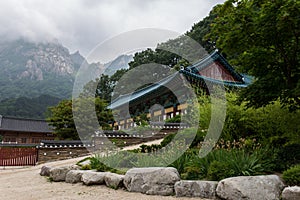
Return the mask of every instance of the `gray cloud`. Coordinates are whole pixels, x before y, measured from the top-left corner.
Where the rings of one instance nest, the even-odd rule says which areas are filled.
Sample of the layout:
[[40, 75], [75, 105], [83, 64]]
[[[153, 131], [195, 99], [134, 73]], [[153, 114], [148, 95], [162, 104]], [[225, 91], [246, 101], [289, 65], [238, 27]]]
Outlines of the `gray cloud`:
[[187, 1], [179, 0], [154, 0], [150, 1], [134, 0], [59, 0], [61, 1], [51, 0], [44, 1], [36, 0], [0, 0], [0, 36], [1, 40], [10, 40], [17, 39], [21, 37], [35, 41], [47, 41], [57, 39], [72, 51], [78, 50], [85, 55], [99, 43], [108, 38], [124, 32], [140, 28], [162, 28], [182, 33], [190, 29], [192, 25], [208, 14], [212, 7], [218, 3], [224, 2], [224, 0], [191, 0]]

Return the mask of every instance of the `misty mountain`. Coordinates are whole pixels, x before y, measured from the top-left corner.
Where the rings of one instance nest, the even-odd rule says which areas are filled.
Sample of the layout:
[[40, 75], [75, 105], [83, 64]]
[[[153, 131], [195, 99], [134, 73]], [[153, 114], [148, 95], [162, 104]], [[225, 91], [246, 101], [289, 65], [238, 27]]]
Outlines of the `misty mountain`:
[[[74, 53], [70, 53], [68, 49], [57, 42], [47, 43], [34, 43], [22, 40], [0, 43], [0, 114], [10, 115], [12, 116], [35, 117], [39, 118], [45, 116], [34, 110], [34, 108], [43, 108], [43, 113], [47, 106], [53, 106], [53, 102], [57, 102], [57, 99], [70, 99], [73, 89], [73, 85], [78, 69], [82, 66], [86, 67], [86, 74], [93, 74], [88, 77], [96, 78], [98, 77], [92, 77], [101, 72], [111, 75], [119, 69], [128, 68], [128, 62], [132, 61], [132, 56], [122, 55], [107, 64], [95, 63], [89, 64], [83, 56], [78, 51]], [[22, 108], [20, 102], [23, 102], [26, 107], [30, 101], [37, 106], [31, 106], [32, 112], [39, 115], [31, 115], [27, 112], [16, 112], [17, 109]], [[47, 103], [40, 106], [41, 102], [38, 100], [32, 101], [32, 98], [45, 99], [44, 95], [48, 95], [51, 100]]]
[[23, 40], [16, 40], [18, 41], [9, 42], [0, 44], [0, 100], [10, 98], [14, 98], [22, 96], [27, 97], [36, 97], [42, 94], [48, 94], [55, 97], [62, 98], [69, 98], [71, 94], [74, 79], [76, 72], [84, 59], [78, 52], [70, 54], [69, 50], [58, 43], [38, 43], [38, 44], [27, 42]]
[[110, 62], [104, 65], [105, 70], [104, 73], [105, 74], [110, 76], [114, 74], [117, 70], [124, 69], [128, 69], [129, 67], [128, 63], [132, 61], [133, 61], [133, 55], [121, 55], [117, 57], [117, 58]]
[[58, 43], [39, 43], [37, 44], [21, 40], [16, 41], [3, 43], [0, 44], [0, 100], [9, 98], [26, 97], [37, 97], [43, 94], [46, 94], [63, 99], [70, 98], [74, 81], [77, 71], [84, 62], [87, 68], [86, 74], [95, 79], [93, 75], [102, 73], [109, 75], [114, 74], [118, 69], [129, 68], [128, 63], [133, 60], [133, 55], [121, 55], [114, 60], [106, 64], [96, 63], [89, 64], [83, 56], [78, 51], [72, 54], [71, 54], [67, 48]]

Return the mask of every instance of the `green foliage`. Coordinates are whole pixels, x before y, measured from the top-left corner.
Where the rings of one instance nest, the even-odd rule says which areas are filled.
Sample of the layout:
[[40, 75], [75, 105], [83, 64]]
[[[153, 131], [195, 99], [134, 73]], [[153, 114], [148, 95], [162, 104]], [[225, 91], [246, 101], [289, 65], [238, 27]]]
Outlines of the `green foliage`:
[[1, 101], [0, 102], [0, 113], [5, 116], [10, 116], [26, 118], [41, 119], [45, 119], [48, 107], [56, 105], [60, 100], [61, 99], [52, 96], [46, 95], [40, 95], [42, 96], [32, 98], [22, 97], [17, 98], [13, 99], [5, 99]]
[[211, 116], [211, 104], [210, 97], [206, 95], [202, 94], [198, 96], [199, 110], [199, 116], [200, 114], [199, 123], [199, 127], [202, 129], [207, 129], [209, 127]]
[[300, 9], [300, 5], [299, 1], [291, 0], [251, 0], [247, 1], [231, 0], [227, 0], [224, 4], [215, 8], [213, 12], [218, 16], [213, 22], [211, 32], [207, 37], [216, 39], [216, 46], [229, 56], [231, 63], [239, 67], [240, 70], [249, 74], [255, 77], [255, 81], [248, 87], [243, 90], [240, 100], [246, 100], [247, 106], [259, 107], [267, 105], [275, 100], [280, 99], [282, 105], [286, 105], [291, 109], [299, 108], [300, 104], [299, 93], [300, 95], [300, 72], [298, 67], [300, 63], [300, 31], [299, 33], [300, 21], [299, 17]]
[[85, 165], [81, 167], [81, 170], [91, 170], [93, 168], [89, 165]]
[[161, 141], [161, 146], [164, 147], [170, 143], [174, 138], [176, 134], [170, 134], [165, 137], [164, 138], [162, 142]]
[[[122, 152], [116, 152], [104, 154], [102, 151], [102, 155], [97, 154], [89, 159], [92, 161], [90, 165], [92, 169], [96, 169], [97, 171], [106, 172], [111, 172], [119, 174], [124, 174], [126, 170], [127, 169], [132, 167], [133, 166], [131, 162], [135, 161], [135, 158], [131, 156], [125, 151], [120, 151]], [[117, 170], [121, 168], [123, 169], [119, 170]]]
[[276, 170], [279, 171], [285, 170], [294, 165], [299, 164], [300, 164], [300, 144], [288, 144], [278, 149], [278, 151], [276, 154], [276, 161], [275, 159], [276, 165]]
[[47, 181], [51, 183], [53, 182], [53, 178], [51, 177], [46, 177]]
[[72, 107], [72, 101], [70, 100], [62, 100], [57, 106], [48, 108], [50, 109], [51, 115], [47, 120], [50, 126], [52, 126], [54, 130], [54, 134], [60, 139], [64, 139], [79, 140], [79, 136], [78, 136], [73, 118]]
[[180, 174], [184, 174], [185, 172], [185, 168], [186, 168], [188, 163], [192, 157], [196, 155], [197, 151], [194, 150], [196, 149], [188, 149], [187, 151], [183, 153], [180, 157], [170, 164], [169, 163], [168, 167], [172, 167], [176, 168], [179, 173]]
[[267, 161], [265, 156], [260, 152], [248, 153], [243, 150], [231, 150], [229, 151], [221, 149], [211, 151], [205, 158], [201, 158], [197, 155], [193, 156], [185, 169], [184, 178], [187, 179], [197, 179], [220, 180], [227, 177], [236, 176], [247, 176], [254, 175], [263, 174], [270, 171], [269, 161]]
[[[146, 113], [143, 113], [138, 116], [134, 116], [133, 119], [137, 126], [140, 127], [145, 127], [149, 125], [149, 118], [148, 118]], [[141, 131], [142, 130], [138, 131], [141, 132]]]
[[215, 42], [210, 39], [212, 38], [206, 38], [206, 35], [211, 32], [211, 25], [216, 17], [217, 17], [217, 14], [213, 12], [215, 10], [213, 9], [209, 14], [209, 15], [204, 18], [200, 21], [192, 26], [191, 30], [186, 33], [186, 35], [192, 38], [196, 41], [200, 43], [199, 44], [207, 50], [205, 51], [211, 52], [215, 47]]
[[[199, 22], [193, 25], [190, 31], [188, 31], [183, 35], [177, 38], [169, 40], [163, 43], [157, 45], [157, 47], [155, 50], [149, 49], [139, 52], [134, 55], [134, 60], [129, 63], [131, 69], [135, 68], [144, 64], [153, 63], [157, 63], [168, 66], [177, 70], [182, 66], [186, 67], [191, 64], [185, 59], [188, 58], [190, 62], [191, 60], [196, 61], [195, 58], [199, 59], [199, 52], [195, 52], [195, 48], [191, 47], [190, 42], [191, 41], [186, 38], [190, 38], [197, 42], [209, 52], [214, 49], [214, 42], [209, 39], [203, 37], [210, 32], [210, 28], [214, 18], [218, 17], [215, 13], [211, 12], [208, 16]], [[184, 49], [179, 48], [183, 45]], [[183, 60], [182, 56], [185, 58]], [[187, 48], [190, 47], [190, 49]]]
[[95, 155], [95, 156], [90, 158], [90, 165], [92, 169], [96, 169], [97, 171], [101, 171], [103, 172], [108, 171], [111, 169], [105, 165], [101, 162], [101, 157], [99, 155]]
[[283, 176], [282, 176], [284, 180], [286, 183], [287, 184], [291, 186], [298, 185], [299, 187], [300, 183], [300, 165], [296, 165], [283, 172]]
[[[300, 116], [300, 112], [296, 111], [291, 113], [288, 109], [281, 106], [279, 101], [274, 102], [274, 103], [264, 107], [255, 109], [256, 108], [247, 108], [245, 102], [238, 106], [236, 102], [238, 97], [235, 93], [226, 94], [227, 98], [227, 109], [226, 118], [223, 129], [221, 137], [226, 141], [233, 141], [234, 139], [237, 141], [241, 138], [250, 139], [254, 139], [258, 142], [264, 145], [270, 144], [275, 147], [281, 147], [286, 144], [291, 143], [300, 143], [299, 136], [300, 124], [297, 122]], [[202, 115], [203, 118], [208, 115]]]
[[112, 97], [112, 92], [114, 91], [115, 85], [118, 83], [119, 79], [129, 70], [123, 69], [119, 69], [121, 70], [117, 70], [112, 76], [107, 76], [109, 75], [102, 74], [101, 77], [96, 79], [89, 82], [84, 86], [83, 91], [81, 95], [85, 97], [98, 97], [108, 102], [110, 102]]
[[3, 138], [2, 134], [1, 136], [0, 134], [0, 142], [2, 142]]
[[213, 181], [218, 181], [226, 178], [229, 177], [233, 176], [234, 172], [231, 168], [230, 170], [230, 165], [227, 163], [222, 162], [218, 161], [213, 161], [209, 166], [207, 173], [207, 179]]
[[176, 115], [176, 116], [166, 120], [165, 122], [168, 123], [180, 123], [181, 121], [181, 116], [180, 115]]
[[[112, 113], [106, 109], [107, 104], [103, 100], [99, 98], [89, 98], [81, 97], [72, 102], [72, 100], [65, 100], [61, 101], [58, 105], [50, 108], [50, 115], [47, 119], [48, 123], [53, 127], [55, 133], [59, 139], [67, 139], [78, 140], [79, 136], [77, 130], [82, 133], [88, 133], [84, 135], [82, 134], [82, 139], [90, 139], [91, 136], [98, 127], [98, 123], [94, 124], [92, 123], [91, 119], [93, 119], [93, 114], [96, 110], [97, 119], [100, 125], [104, 129], [110, 129], [109, 123], [112, 119]], [[73, 112], [76, 112], [76, 119], [81, 122], [80, 126], [75, 127]]]

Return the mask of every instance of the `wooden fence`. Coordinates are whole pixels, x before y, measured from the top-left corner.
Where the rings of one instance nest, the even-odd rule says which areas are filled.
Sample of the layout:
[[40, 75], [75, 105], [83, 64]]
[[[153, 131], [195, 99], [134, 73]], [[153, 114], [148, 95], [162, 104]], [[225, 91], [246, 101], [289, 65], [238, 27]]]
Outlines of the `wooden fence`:
[[34, 147], [0, 147], [0, 166], [32, 166], [36, 164], [38, 159], [38, 150]]

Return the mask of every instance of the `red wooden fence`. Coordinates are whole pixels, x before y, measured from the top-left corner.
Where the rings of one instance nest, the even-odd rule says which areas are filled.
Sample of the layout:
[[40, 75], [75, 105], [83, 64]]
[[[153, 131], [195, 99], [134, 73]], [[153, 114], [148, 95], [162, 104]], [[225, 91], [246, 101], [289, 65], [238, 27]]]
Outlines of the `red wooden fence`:
[[38, 157], [37, 149], [33, 147], [28, 148], [12, 147], [0, 147], [0, 166], [23, 166], [34, 165], [37, 163]]

